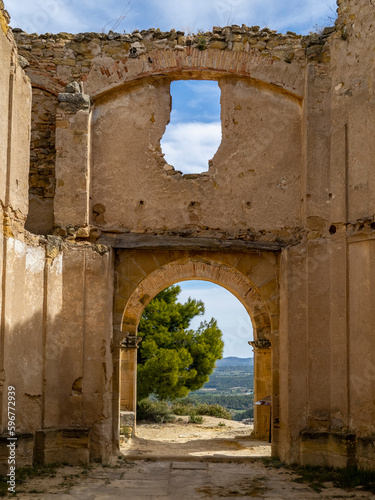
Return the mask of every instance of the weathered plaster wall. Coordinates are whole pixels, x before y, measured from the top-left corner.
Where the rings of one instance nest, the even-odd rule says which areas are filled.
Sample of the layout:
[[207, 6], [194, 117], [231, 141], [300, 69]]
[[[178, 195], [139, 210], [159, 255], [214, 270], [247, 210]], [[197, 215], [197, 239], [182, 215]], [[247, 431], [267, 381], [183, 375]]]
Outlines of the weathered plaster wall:
[[365, 466], [374, 465], [374, 350], [372, 292], [374, 285], [371, 268], [374, 236], [373, 141], [373, 108], [374, 36], [373, 32], [374, 8], [371, 2], [346, 0], [339, 2], [337, 29], [330, 42], [331, 63], [327, 65], [310, 65], [307, 69], [308, 83], [304, 112], [306, 119], [304, 211], [308, 230], [307, 241], [282, 252], [280, 281], [281, 285], [280, 370], [280, 415], [280, 455], [291, 461], [298, 459], [305, 463], [321, 463], [326, 460], [335, 465], [342, 465], [344, 456]]
[[[170, 117], [170, 80], [156, 80], [114, 93], [96, 102], [92, 120], [91, 210], [90, 222], [105, 231], [117, 230], [153, 233], [184, 232], [190, 229], [193, 234], [209, 236], [219, 233], [237, 237], [240, 233], [255, 232], [261, 228], [266, 232], [277, 232], [285, 229], [286, 237], [293, 238], [292, 232], [301, 225], [300, 209], [301, 137], [301, 107], [299, 101], [280, 93], [255, 87], [251, 82], [231, 77], [221, 77], [219, 81], [221, 95], [222, 143], [211, 162], [208, 173], [184, 176], [164, 170], [170, 166], [161, 164], [154, 152], [160, 149], [160, 141]], [[101, 220], [94, 216], [98, 205], [102, 208]], [[116, 123], [115, 134], [112, 124]]]
[[[374, 19], [374, 6], [372, 2], [342, 1], [339, 7], [342, 38], [337, 40], [332, 51], [337, 62], [332, 75], [332, 122], [335, 140], [331, 146], [338, 160], [335, 164], [340, 166], [345, 174], [346, 186], [342, 204], [338, 206], [334, 221], [340, 221], [340, 214], [345, 213], [347, 221], [351, 223], [347, 231], [346, 259], [343, 255], [348, 277], [346, 289], [347, 303], [341, 309], [346, 312], [347, 352], [349, 361], [347, 371], [348, 389], [347, 400], [349, 427], [354, 429], [358, 437], [357, 452], [359, 458], [366, 467], [374, 460], [375, 408], [374, 400], [375, 376], [374, 341], [373, 292], [375, 284], [372, 268], [374, 249], [375, 178], [373, 164], [375, 152], [375, 142], [373, 137], [375, 104], [374, 85], [375, 56], [373, 51], [375, 36], [373, 29]], [[344, 153], [339, 157], [336, 152], [340, 143], [345, 145], [342, 149]]]
[[13, 225], [5, 223], [9, 230], [9, 234], [18, 230], [17, 224], [22, 226], [27, 215], [28, 209], [28, 177], [29, 155], [28, 149], [30, 133], [30, 111], [31, 99], [29, 82], [18, 63], [16, 50], [12, 35], [6, 24], [7, 16], [6, 11], [0, 9], [1, 16], [0, 47], [1, 63], [5, 70], [1, 72], [0, 81], [2, 91], [0, 105], [0, 110], [2, 118], [0, 126], [0, 194], [4, 217], [14, 221]]
[[107, 249], [87, 243], [79, 245], [67, 245], [55, 238], [37, 237], [25, 231], [24, 225], [28, 211], [29, 157], [31, 98], [31, 85], [18, 62], [17, 50], [11, 33], [7, 26], [7, 15], [0, 3], [0, 115], [0, 201], [1, 205], [0, 262], [0, 471], [7, 474], [9, 449], [7, 439], [8, 418], [7, 387], [15, 386], [16, 399], [17, 467], [31, 464], [33, 460], [86, 462], [91, 458], [108, 457], [112, 452], [118, 421], [113, 422], [112, 393], [113, 374], [111, 346], [112, 338], [112, 254]]

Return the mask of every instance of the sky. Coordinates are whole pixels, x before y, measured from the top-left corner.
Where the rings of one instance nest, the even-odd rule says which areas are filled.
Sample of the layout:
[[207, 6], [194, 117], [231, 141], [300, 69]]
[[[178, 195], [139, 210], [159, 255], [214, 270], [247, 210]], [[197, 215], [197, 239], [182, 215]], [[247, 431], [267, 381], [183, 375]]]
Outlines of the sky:
[[[110, 30], [129, 33], [137, 29], [160, 28], [163, 32], [174, 28], [187, 34], [210, 30], [214, 26], [224, 26], [233, 24], [266, 27], [285, 34], [288, 30], [304, 35], [325, 26], [333, 26], [336, 16], [336, 0], [131, 0], [102, 0], [98, 2], [90, 0], [4, 0], [5, 6], [11, 16], [11, 26], [21, 28], [29, 33], [88, 32], [106, 32]], [[220, 104], [220, 92], [217, 82], [201, 81], [177, 81], [171, 83], [172, 106], [171, 119], [161, 142], [166, 161], [185, 173], [196, 173], [208, 170], [208, 162], [214, 155], [221, 141]], [[209, 282], [187, 281], [180, 285], [182, 290], [179, 300], [184, 301], [189, 297], [200, 299], [205, 303], [207, 320], [215, 317], [224, 334], [225, 356], [251, 357], [253, 353], [247, 342], [252, 339], [252, 329], [249, 317], [241, 303], [223, 288]], [[202, 318], [198, 318], [193, 327], [197, 327]]]
[[12, 18], [11, 27], [20, 27], [29, 33], [36, 32], [40, 34], [48, 32], [105, 32], [111, 29], [120, 32], [147, 29], [152, 27], [167, 31], [173, 28], [187, 32], [196, 32], [200, 30], [208, 30], [214, 26], [224, 26], [232, 24], [267, 27], [283, 32], [290, 30], [305, 35], [317, 25], [333, 25], [336, 9], [336, 0], [165, 0], [101, 0], [100, 2], [91, 0], [5, 0], [5, 6]]
[[253, 331], [249, 315], [239, 300], [232, 294], [222, 287], [210, 282], [193, 280], [178, 283], [182, 290], [177, 301], [184, 303], [190, 297], [202, 300], [205, 306], [205, 315], [194, 318], [191, 324], [192, 329], [196, 329], [199, 325], [201, 321], [209, 321], [213, 317], [217, 320], [219, 328], [222, 330], [224, 343], [224, 357], [234, 356], [242, 358], [254, 357], [252, 349], [248, 344], [248, 340], [253, 340]]
[[220, 99], [220, 90], [217, 81], [193, 81], [176, 81], [171, 83], [172, 109], [170, 122], [161, 141], [162, 150], [165, 155], [165, 161], [184, 173], [200, 173], [208, 170], [208, 161], [213, 157], [221, 142]]

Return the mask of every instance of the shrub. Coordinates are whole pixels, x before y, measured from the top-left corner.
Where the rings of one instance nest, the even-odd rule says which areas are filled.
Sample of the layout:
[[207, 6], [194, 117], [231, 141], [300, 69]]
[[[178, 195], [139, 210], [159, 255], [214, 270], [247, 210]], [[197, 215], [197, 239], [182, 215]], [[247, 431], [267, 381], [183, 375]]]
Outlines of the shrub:
[[151, 401], [148, 399], [144, 399], [138, 402], [137, 409], [137, 420], [152, 420], [158, 423], [165, 423], [174, 422], [176, 418], [173, 414], [171, 410], [166, 401]]
[[230, 420], [232, 417], [231, 413], [219, 404], [198, 404], [195, 409], [198, 414], [203, 415], [211, 416]]
[[120, 434], [125, 436], [126, 438], [130, 438], [132, 434], [133, 430], [133, 427], [129, 426], [124, 426], [120, 427]]
[[207, 49], [207, 40], [205, 36], [204, 35], [203, 30], [199, 30], [196, 36], [196, 41], [198, 50], [202, 51], [206, 49]]
[[184, 415], [188, 415], [190, 411], [191, 412], [195, 405], [191, 402], [186, 401], [182, 400], [183, 401], [174, 402], [172, 405], [171, 409], [174, 414], [179, 416]]
[[192, 411], [198, 415], [203, 415], [226, 419], [232, 419], [231, 413], [219, 404], [196, 403], [188, 399], [184, 399], [177, 402], [173, 403], [172, 408], [173, 413], [177, 415], [189, 415]]
[[189, 414], [189, 418], [188, 423], [202, 424], [203, 422], [203, 416], [199, 415], [194, 411], [191, 411]]

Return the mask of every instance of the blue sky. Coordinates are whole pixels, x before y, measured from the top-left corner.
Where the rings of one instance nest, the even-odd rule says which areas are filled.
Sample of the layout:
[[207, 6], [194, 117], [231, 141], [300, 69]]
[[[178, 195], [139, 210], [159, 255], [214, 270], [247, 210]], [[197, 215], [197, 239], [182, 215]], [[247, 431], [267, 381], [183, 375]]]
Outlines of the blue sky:
[[165, 160], [183, 173], [200, 173], [208, 170], [208, 161], [213, 157], [221, 142], [220, 99], [220, 90], [217, 81], [176, 81], [171, 83], [172, 109], [171, 118], [161, 142], [162, 149], [165, 154]]
[[182, 290], [178, 300], [183, 303], [190, 297], [202, 300], [205, 305], [205, 316], [196, 317], [191, 324], [192, 328], [196, 329], [203, 320], [209, 321], [213, 316], [217, 320], [219, 328], [222, 330], [224, 342], [224, 356], [235, 356], [245, 358], [252, 357], [253, 353], [252, 348], [248, 345], [248, 341], [253, 339], [253, 332], [251, 322], [248, 314], [241, 302], [228, 291], [222, 287], [210, 282], [204, 281], [187, 281], [178, 283]]
[[[21, 28], [30, 33], [87, 32], [107, 32], [111, 29], [118, 32], [131, 32], [136, 29], [159, 28], [165, 32], [173, 28], [190, 33], [209, 30], [214, 26], [224, 26], [232, 24], [267, 27], [283, 33], [289, 30], [305, 35], [319, 27], [333, 25], [336, 15], [336, 0], [158, 0], [104, 0], [97, 2], [90, 0], [4, 0], [6, 8], [11, 16], [11, 26]], [[208, 160], [212, 158], [221, 141], [220, 106], [220, 91], [216, 82], [198, 81], [171, 82], [172, 103], [171, 121], [162, 140], [162, 146], [166, 161], [185, 173], [207, 171]], [[244, 308], [236, 298], [224, 289], [208, 282], [189, 281], [181, 284], [182, 290], [179, 300], [184, 301], [190, 296], [204, 301], [206, 309], [206, 320], [215, 317], [224, 334], [226, 356], [252, 357], [252, 351], [247, 343], [253, 336], [250, 320]]]

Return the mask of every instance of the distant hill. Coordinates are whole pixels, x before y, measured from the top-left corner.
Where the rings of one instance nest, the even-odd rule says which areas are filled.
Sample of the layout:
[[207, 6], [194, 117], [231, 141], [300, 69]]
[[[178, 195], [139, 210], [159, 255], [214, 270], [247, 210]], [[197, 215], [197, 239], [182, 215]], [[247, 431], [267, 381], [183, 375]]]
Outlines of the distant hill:
[[[254, 367], [253, 358], [226, 357], [221, 360], [217, 360], [216, 367], [213, 372], [209, 377], [209, 381], [200, 390], [192, 392], [189, 397], [199, 399], [199, 401], [212, 404], [216, 403], [221, 404], [232, 410], [246, 410], [252, 402], [253, 395], [252, 394], [254, 383]], [[230, 401], [224, 398], [227, 397], [232, 398]]]
[[234, 356], [230, 357], [225, 357], [221, 360], [217, 360], [216, 365], [217, 368], [223, 367], [227, 367], [231, 366], [236, 367], [253, 367], [254, 361], [254, 357], [244, 358], [232, 357]]

